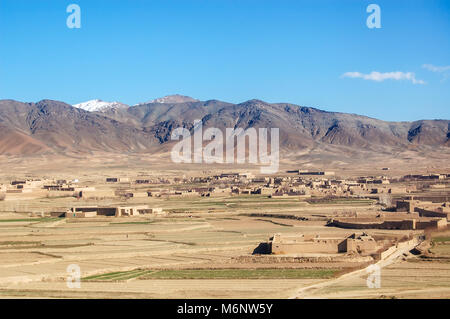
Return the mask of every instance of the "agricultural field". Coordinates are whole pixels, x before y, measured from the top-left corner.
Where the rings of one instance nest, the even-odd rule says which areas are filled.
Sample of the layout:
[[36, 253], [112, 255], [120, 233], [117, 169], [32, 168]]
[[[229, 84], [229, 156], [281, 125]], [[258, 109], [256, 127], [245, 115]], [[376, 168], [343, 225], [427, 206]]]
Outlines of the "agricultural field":
[[[275, 255], [258, 256], [258, 246], [266, 244], [274, 234], [316, 236], [327, 238], [344, 238], [353, 234], [356, 230], [330, 227], [327, 221], [334, 216], [357, 212], [363, 215], [377, 214], [382, 209], [377, 200], [371, 197], [337, 197], [317, 196], [313, 197], [291, 196], [270, 198], [266, 195], [227, 194], [209, 197], [192, 196], [84, 198], [65, 196], [14, 199], [0, 201], [0, 298], [42, 297], [47, 298], [317, 298], [344, 298], [365, 297], [372, 298], [421, 296], [426, 293], [434, 297], [448, 297], [449, 234], [441, 233], [433, 238], [433, 244], [427, 257], [408, 254], [382, 268], [382, 285], [380, 289], [368, 289], [366, 283], [367, 274], [359, 273], [374, 259], [352, 255], [313, 253], [303, 254], [300, 260], [280, 259]], [[107, 184], [104, 177], [125, 174], [126, 166], [114, 166], [112, 162], [103, 162], [105, 169], [84, 171], [79, 176], [77, 171], [67, 171], [67, 179], [81, 178], [86, 183], [99, 189], [116, 191], [130, 187], [141, 192], [170, 188], [190, 188], [204, 185], [194, 183], [181, 185], [154, 184]], [[163, 209], [165, 215], [145, 214], [137, 216], [100, 216], [85, 218], [63, 218], [49, 217], [50, 212], [64, 212], [73, 207], [94, 207], [129, 206], [146, 205]], [[183, 171], [134, 171], [129, 175], [147, 178], [183, 176]], [[372, 230], [366, 232], [374, 238], [407, 237], [413, 233], [403, 230]], [[79, 266], [80, 288], [70, 288], [66, 283], [71, 277], [68, 267]], [[30, 175], [37, 174], [30, 169]], [[1, 176], [6, 180], [11, 177]]]
[[178, 269], [153, 270], [139, 269], [138, 270], [123, 272], [114, 272], [82, 278], [83, 281], [121, 281], [133, 279], [145, 280], [152, 279], [240, 279], [325, 279], [333, 277], [339, 271], [332, 269]]
[[[51, 297], [68, 297], [91, 296], [183, 298], [187, 295], [200, 297], [245, 297], [265, 298], [269, 290], [276, 296], [284, 298], [301, 286], [329, 279], [361, 265], [357, 262], [315, 263], [267, 263], [241, 262], [239, 258], [243, 256], [251, 256], [256, 247], [276, 233], [321, 233], [339, 236], [349, 234], [348, 230], [327, 227], [325, 217], [307, 221], [277, 217], [252, 216], [256, 202], [261, 204], [259, 212], [286, 214], [290, 211], [299, 216], [309, 216], [330, 213], [341, 208], [324, 204], [312, 204], [289, 199], [275, 200], [260, 196], [233, 196], [220, 198], [150, 199], [155, 204], [173, 212], [164, 217], [151, 216], [127, 217], [99, 217], [83, 219], [32, 217], [20, 212], [11, 211], [0, 214], [0, 297], [44, 296]], [[68, 266], [75, 264], [81, 268], [81, 289], [69, 289], [66, 285]], [[51, 202], [55, 208], [74, 204], [58, 198], [29, 205], [46, 205]], [[98, 204], [97, 200], [82, 204]]]

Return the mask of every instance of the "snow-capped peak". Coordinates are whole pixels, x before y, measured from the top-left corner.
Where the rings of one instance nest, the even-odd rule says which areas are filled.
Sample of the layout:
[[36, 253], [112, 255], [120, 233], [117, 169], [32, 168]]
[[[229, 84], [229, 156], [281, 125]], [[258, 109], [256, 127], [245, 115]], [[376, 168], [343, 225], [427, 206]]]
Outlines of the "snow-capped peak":
[[82, 109], [91, 112], [104, 112], [111, 109], [124, 109], [129, 107], [128, 105], [118, 102], [108, 102], [97, 99], [93, 100], [73, 105], [73, 107]]

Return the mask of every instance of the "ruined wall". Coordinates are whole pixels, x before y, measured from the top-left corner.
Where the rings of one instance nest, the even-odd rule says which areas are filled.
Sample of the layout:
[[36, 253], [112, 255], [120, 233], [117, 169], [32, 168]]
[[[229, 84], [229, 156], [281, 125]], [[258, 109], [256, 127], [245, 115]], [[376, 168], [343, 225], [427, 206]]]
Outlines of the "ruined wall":
[[97, 212], [96, 211], [84, 212], [79, 212], [67, 211], [65, 215], [66, 218], [84, 218], [93, 217], [97, 216]]
[[389, 221], [365, 218], [358, 218], [357, 220], [353, 219], [354, 220], [337, 219], [333, 220], [332, 225], [342, 228], [355, 229], [389, 229], [410, 230], [415, 229], [416, 225], [414, 219], [408, 220], [389, 220]]
[[98, 215], [107, 216], [114, 216], [116, 211], [116, 208], [102, 207], [98, 207], [97, 210]]
[[371, 222], [370, 223], [368, 218], [362, 218], [357, 221], [353, 218], [352, 221], [343, 219], [334, 219], [332, 223], [332, 225], [337, 227], [351, 229], [372, 229], [379, 228], [382, 223], [382, 221], [377, 221], [374, 219], [370, 219], [373, 221]]
[[417, 224], [417, 229], [438, 228], [436, 229], [446, 228], [447, 226], [447, 220], [444, 218], [440, 219], [436, 219], [425, 221], [418, 221]]
[[343, 240], [329, 240], [325, 240], [318, 242], [309, 242], [285, 243], [281, 242], [277, 243], [272, 243], [272, 254], [289, 254], [312, 253], [339, 253], [339, 245]]
[[416, 221], [415, 219], [412, 219], [408, 220], [391, 220], [385, 221], [381, 224], [381, 228], [379, 229], [393, 229], [408, 230], [412, 230], [416, 229]]
[[383, 220], [376, 222], [368, 222], [366, 218], [353, 219], [353, 221], [348, 221], [351, 219], [337, 219], [333, 220], [332, 225], [343, 228], [358, 229], [388, 229], [407, 230], [411, 230], [431, 228], [443, 228], [447, 226], [447, 220], [444, 218], [440, 219], [436, 218], [433, 219], [429, 218], [425, 218], [402, 220]]
[[373, 258], [370, 256], [361, 256], [355, 255], [350, 256], [341, 254], [340, 255], [318, 256], [313, 257], [309, 256], [285, 256], [263, 255], [242, 256], [234, 257], [231, 260], [232, 263], [253, 263], [262, 264], [285, 263], [293, 263], [297, 264], [302, 263], [319, 263], [342, 262], [369, 263], [373, 262]]
[[396, 202], [396, 209], [398, 212], [405, 211], [411, 213], [415, 212], [414, 211], [414, 203], [411, 201], [407, 201], [409, 200], [403, 201], [400, 200]]
[[434, 217], [445, 218], [448, 220], [450, 220], [450, 213], [443, 212], [439, 212], [425, 209], [419, 208], [415, 208], [415, 211], [419, 213], [420, 216], [425, 217]]
[[395, 220], [400, 219], [398, 220], [411, 219], [417, 219], [421, 216], [419, 216], [419, 213], [415, 212], [411, 213], [405, 212], [384, 212], [380, 215], [385, 219], [390, 220]]
[[346, 250], [347, 252], [368, 253], [372, 253], [376, 251], [379, 248], [376, 241], [369, 240], [365, 241], [357, 240], [350, 238], [349, 237], [346, 241]]

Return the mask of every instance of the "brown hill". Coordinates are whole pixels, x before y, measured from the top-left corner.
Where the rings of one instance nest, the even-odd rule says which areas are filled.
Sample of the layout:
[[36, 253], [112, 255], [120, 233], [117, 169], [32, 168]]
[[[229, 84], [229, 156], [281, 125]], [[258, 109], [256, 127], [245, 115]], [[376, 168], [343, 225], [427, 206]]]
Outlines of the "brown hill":
[[[29, 137], [34, 141], [38, 141], [49, 150], [62, 153], [67, 152], [87, 152], [96, 150], [109, 151], [139, 151], [148, 150], [159, 144], [153, 136], [141, 129], [98, 114], [85, 111], [61, 102], [46, 100], [36, 103], [22, 103], [3, 99], [0, 103], [0, 125], [11, 131], [19, 131]], [[3, 150], [2, 154], [6, 154], [8, 150]]]
[[448, 147], [450, 136], [450, 120], [424, 120], [413, 122], [388, 122], [353, 114], [328, 112], [313, 108], [284, 103], [271, 104], [258, 100], [252, 100], [239, 104], [233, 104], [215, 100], [201, 101], [186, 97], [178, 97], [174, 99], [158, 99], [154, 102], [121, 109], [108, 110], [103, 112], [90, 112], [75, 108], [63, 102], [44, 100], [37, 103], [23, 103], [11, 100], [0, 100], [0, 154], [23, 155], [52, 152], [57, 153], [84, 153], [98, 151], [129, 153], [149, 152], [154, 153], [170, 149], [170, 133], [176, 128], [181, 126], [192, 130], [194, 119], [201, 119], [205, 128], [216, 127], [224, 131], [227, 128], [280, 128], [280, 149], [287, 154], [296, 154], [304, 152], [323, 153], [341, 152], [348, 156], [363, 151], [391, 154], [403, 150], [413, 150], [419, 147]]

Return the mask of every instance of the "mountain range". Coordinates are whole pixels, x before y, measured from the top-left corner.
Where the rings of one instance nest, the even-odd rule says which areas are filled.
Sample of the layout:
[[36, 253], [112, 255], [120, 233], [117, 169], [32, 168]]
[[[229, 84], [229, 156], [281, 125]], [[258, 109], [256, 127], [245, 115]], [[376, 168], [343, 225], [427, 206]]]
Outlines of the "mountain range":
[[359, 115], [324, 111], [316, 108], [284, 103], [269, 103], [259, 100], [251, 100], [238, 104], [229, 103], [216, 100], [200, 101], [194, 98], [178, 95], [172, 95], [131, 106], [118, 102], [107, 102], [95, 100], [73, 105], [58, 101], [45, 100], [35, 103], [27, 103], [11, 100], [0, 100], [0, 155], [23, 156], [39, 154], [80, 154], [96, 152], [141, 153], [150, 153], [167, 152], [171, 144], [170, 135], [175, 128], [182, 127], [192, 130], [194, 120], [201, 119], [204, 127], [216, 127], [224, 131], [228, 128], [280, 128], [280, 148], [282, 153], [292, 155], [310, 153], [341, 152], [344, 156], [354, 154], [360, 151], [393, 154], [400, 151], [411, 150], [443, 149], [447, 152], [450, 142], [450, 120], [422, 120], [411, 122], [388, 122]]

